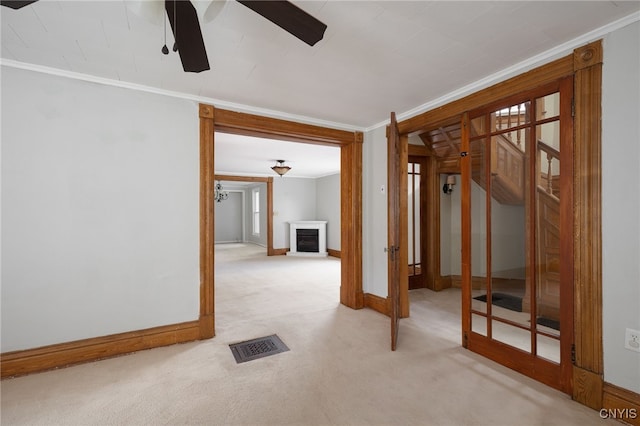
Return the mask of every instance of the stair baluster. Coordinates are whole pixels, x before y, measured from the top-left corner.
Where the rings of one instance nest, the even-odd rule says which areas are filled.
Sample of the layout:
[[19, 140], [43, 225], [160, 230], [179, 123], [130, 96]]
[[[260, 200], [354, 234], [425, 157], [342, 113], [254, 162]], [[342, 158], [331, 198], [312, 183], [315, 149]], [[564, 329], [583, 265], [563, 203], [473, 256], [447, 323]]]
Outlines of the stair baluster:
[[[518, 148], [522, 149], [521, 142], [521, 132], [522, 130], [521, 129], [517, 131], [516, 139], [517, 137], [517, 144]], [[521, 123], [520, 117], [521, 119], [521, 108], [523, 105], [524, 104], [519, 104], [518, 107], [518, 125], [519, 127]]]
[[547, 193], [552, 194], [553, 192], [553, 186], [552, 167], [552, 163], [553, 157], [547, 152], [547, 183], [547, 187], [546, 189]]

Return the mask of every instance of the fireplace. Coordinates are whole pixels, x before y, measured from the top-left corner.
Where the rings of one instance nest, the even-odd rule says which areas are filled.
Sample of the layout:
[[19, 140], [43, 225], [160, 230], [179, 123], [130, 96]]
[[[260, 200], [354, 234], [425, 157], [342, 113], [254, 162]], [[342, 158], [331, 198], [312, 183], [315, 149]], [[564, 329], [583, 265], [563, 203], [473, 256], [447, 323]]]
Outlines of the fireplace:
[[313, 256], [326, 257], [328, 254], [326, 248], [326, 221], [297, 221], [295, 222], [290, 222], [290, 251], [287, 252], [287, 255], [296, 256]]
[[319, 253], [319, 229], [308, 229], [300, 228], [296, 230], [296, 244], [298, 252], [302, 252]]

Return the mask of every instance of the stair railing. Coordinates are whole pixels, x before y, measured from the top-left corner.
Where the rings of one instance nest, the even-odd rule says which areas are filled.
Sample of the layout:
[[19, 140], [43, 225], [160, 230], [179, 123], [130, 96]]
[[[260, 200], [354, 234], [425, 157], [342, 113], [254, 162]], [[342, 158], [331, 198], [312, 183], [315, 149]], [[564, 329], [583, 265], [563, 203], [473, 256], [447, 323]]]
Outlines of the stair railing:
[[541, 187], [549, 194], [555, 195], [553, 192], [553, 171], [552, 164], [554, 159], [560, 162], [560, 152], [551, 146], [538, 139], [537, 143], [538, 157], [541, 164], [542, 162], [542, 153], [546, 153], [546, 163], [547, 161], [546, 176], [541, 170], [541, 177], [545, 175], [546, 181], [546, 186], [538, 184]]

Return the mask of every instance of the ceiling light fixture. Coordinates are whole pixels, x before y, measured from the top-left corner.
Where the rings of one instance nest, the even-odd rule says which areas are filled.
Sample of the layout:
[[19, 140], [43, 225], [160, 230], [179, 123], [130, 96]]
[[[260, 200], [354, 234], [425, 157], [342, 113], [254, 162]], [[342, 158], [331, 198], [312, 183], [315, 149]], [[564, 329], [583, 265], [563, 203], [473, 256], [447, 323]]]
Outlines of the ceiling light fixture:
[[215, 185], [214, 200], [219, 203], [228, 198], [228, 192], [223, 190], [223, 188], [219, 180], [218, 183]]
[[291, 169], [291, 167], [284, 165], [285, 160], [276, 160], [276, 165], [272, 167], [271, 167], [273, 171], [280, 175], [281, 177]]

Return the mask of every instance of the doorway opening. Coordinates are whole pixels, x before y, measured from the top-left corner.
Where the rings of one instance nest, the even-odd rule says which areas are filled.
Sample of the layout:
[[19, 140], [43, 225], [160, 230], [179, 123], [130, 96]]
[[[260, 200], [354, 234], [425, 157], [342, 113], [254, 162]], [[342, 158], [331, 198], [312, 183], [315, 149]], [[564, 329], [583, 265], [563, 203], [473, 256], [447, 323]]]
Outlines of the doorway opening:
[[340, 148], [340, 201], [340, 255], [341, 261], [340, 302], [349, 307], [356, 309], [364, 307], [364, 296], [362, 290], [362, 248], [361, 244], [362, 222], [362, 133], [339, 130], [224, 110], [201, 104], [199, 109], [200, 125], [200, 233], [201, 275], [200, 298], [200, 338], [209, 338], [215, 336], [214, 305], [215, 271], [214, 263], [215, 217], [213, 206], [215, 163], [215, 132], [264, 137], [293, 142], [332, 146]]

